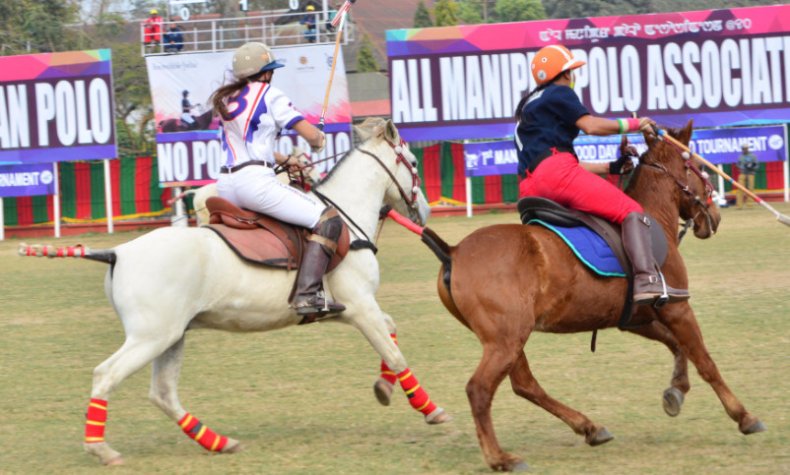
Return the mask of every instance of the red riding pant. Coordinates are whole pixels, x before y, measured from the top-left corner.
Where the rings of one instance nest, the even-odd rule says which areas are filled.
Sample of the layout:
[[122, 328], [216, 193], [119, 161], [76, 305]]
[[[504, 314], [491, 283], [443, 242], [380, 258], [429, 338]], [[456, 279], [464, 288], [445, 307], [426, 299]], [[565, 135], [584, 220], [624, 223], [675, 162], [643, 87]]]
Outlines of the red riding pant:
[[550, 199], [566, 207], [589, 213], [619, 225], [630, 212], [643, 212], [641, 205], [627, 195], [613, 184], [584, 169], [571, 153], [558, 153], [543, 160], [532, 173], [527, 172], [527, 177], [519, 183], [519, 197], [542, 197]]

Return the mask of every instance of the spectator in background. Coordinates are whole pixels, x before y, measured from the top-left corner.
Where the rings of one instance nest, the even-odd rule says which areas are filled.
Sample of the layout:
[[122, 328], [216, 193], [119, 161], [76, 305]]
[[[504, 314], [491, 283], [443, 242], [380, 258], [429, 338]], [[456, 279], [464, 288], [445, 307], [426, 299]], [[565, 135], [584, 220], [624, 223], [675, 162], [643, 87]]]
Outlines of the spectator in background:
[[164, 38], [165, 52], [176, 53], [180, 52], [183, 48], [183, 30], [179, 25], [174, 23], [170, 27], [168, 31], [164, 34]]
[[[742, 146], [742, 153], [738, 159], [738, 164], [739, 172], [738, 183], [746, 188], [750, 191], [754, 191], [755, 180], [755, 176], [758, 166], [758, 161], [755, 155], [750, 152], [749, 144], [744, 143]], [[736, 193], [736, 201], [737, 209], [742, 209], [745, 200], [753, 200], [745, 195], [739, 188]], [[752, 207], [751, 203], [747, 203], [747, 208]]]
[[144, 22], [144, 44], [147, 46], [155, 46], [160, 44], [162, 40], [162, 25], [163, 21], [161, 16], [159, 16], [157, 9], [151, 9], [149, 17]]
[[306, 14], [301, 18], [300, 23], [306, 27], [305, 33], [305, 37], [308, 42], [312, 43], [316, 43], [316, 35], [317, 32], [316, 27], [316, 18], [315, 7], [310, 3], [305, 9]]

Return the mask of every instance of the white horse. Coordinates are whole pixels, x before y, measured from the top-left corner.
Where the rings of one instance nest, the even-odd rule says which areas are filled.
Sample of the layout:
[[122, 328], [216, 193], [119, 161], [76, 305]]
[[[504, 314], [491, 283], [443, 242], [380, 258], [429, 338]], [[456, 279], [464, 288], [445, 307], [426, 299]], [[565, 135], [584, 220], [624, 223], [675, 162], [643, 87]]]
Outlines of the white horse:
[[[122, 464], [121, 455], [103, 439], [109, 395], [122, 381], [151, 362], [153, 368], [149, 399], [207, 450], [227, 453], [239, 450], [239, 442], [211, 431], [181, 406], [177, 394], [177, 381], [181, 365], [186, 330], [207, 328], [238, 332], [267, 331], [297, 324], [302, 320], [288, 305], [287, 301], [296, 273], [249, 264], [239, 259], [216, 234], [209, 229], [172, 227], [158, 229], [111, 250], [88, 250], [86, 257], [112, 263], [105, 279], [105, 292], [122, 322], [126, 336], [125, 342], [114, 354], [95, 368], [86, 425], [84, 449], [105, 464]], [[366, 240], [376, 232], [381, 205], [388, 205], [423, 225], [428, 218], [429, 208], [419, 186], [415, 157], [409, 151], [392, 122], [380, 120], [359, 131], [368, 138], [337, 164], [332, 172], [315, 188], [338, 208], [349, 226], [353, 240]], [[379, 283], [379, 266], [373, 251], [364, 247], [359, 250], [351, 250], [338, 267], [326, 276], [326, 290], [346, 305], [346, 310], [332, 320], [351, 324], [360, 331], [382, 358], [382, 377], [374, 386], [378, 400], [387, 405], [396, 375], [412, 406], [424, 414], [427, 423], [438, 424], [451, 419], [442, 409], [433, 404], [412, 373], [396, 343], [394, 322], [378, 305], [375, 296]]]

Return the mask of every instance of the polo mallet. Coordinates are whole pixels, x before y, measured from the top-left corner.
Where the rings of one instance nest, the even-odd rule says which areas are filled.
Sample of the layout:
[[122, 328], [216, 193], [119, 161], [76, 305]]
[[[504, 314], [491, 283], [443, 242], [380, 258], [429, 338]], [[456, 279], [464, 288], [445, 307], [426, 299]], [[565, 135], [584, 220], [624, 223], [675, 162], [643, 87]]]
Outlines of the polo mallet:
[[659, 129], [658, 134], [660, 138], [666, 140], [679, 148], [685, 152], [692, 155], [699, 161], [720, 176], [731, 183], [735, 187], [739, 189], [773, 214], [780, 223], [790, 226], [790, 217], [783, 215], [754, 193], [733, 179], [727, 174], [701, 156], [693, 152], [685, 145], [676, 139], [672, 137], [663, 129]]
[[323, 131], [325, 124], [325, 117], [328, 107], [333, 80], [338, 58], [343, 29], [347, 13], [350, 9], [351, 5], [357, 0], [346, 0], [339, 10], [335, 18], [332, 22], [332, 25], [337, 28], [333, 59], [331, 69], [324, 100], [321, 114], [318, 126], [319, 130]]

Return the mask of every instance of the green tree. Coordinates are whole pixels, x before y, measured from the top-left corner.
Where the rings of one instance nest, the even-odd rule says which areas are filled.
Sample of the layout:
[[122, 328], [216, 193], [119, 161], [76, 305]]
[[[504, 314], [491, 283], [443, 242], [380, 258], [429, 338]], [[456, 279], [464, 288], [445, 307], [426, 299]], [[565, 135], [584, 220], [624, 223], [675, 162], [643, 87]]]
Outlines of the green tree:
[[540, 0], [497, 0], [494, 8], [497, 20], [503, 22], [509, 22], [535, 20], [546, 18], [546, 12]]
[[420, 0], [418, 4], [414, 15], [413, 26], [415, 28], [419, 28], [430, 27], [434, 26], [431, 18], [430, 13], [422, 0]]
[[435, 3], [434, 10], [435, 26], [453, 26], [459, 23], [458, 15], [459, 13], [459, 6], [457, 2], [453, 0], [439, 0]]
[[360, 42], [360, 46], [357, 57], [357, 72], [376, 72], [380, 70], [380, 68], [374, 56], [372, 43], [367, 35], [364, 35]]
[[21, 54], [29, 52], [50, 52], [67, 50], [71, 44], [75, 35], [64, 26], [77, 20], [77, 4], [68, 0], [0, 0], [0, 54], [4, 55]]
[[470, 25], [484, 23], [484, 20], [481, 11], [481, 3], [475, 0], [463, 0], [458, 2], [459, 8], [458, 17], [459, 23]]

